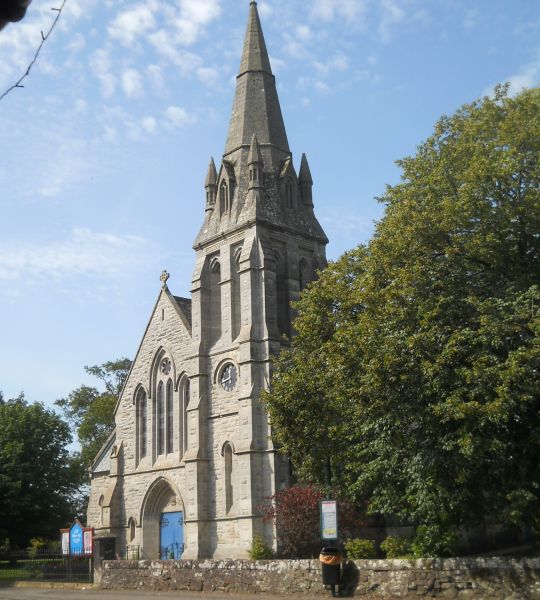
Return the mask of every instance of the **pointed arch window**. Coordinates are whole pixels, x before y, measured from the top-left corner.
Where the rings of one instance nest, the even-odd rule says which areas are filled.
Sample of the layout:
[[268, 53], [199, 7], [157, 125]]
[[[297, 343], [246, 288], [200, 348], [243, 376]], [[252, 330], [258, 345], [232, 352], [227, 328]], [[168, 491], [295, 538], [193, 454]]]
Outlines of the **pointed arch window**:
[[172, 380], [169, 379], [167, 383], [166, 390], [166, 451], [168, 454], [174, 452], [174, 420], [173, 389], [173, 385]]
[[208, 341], [212, 345], [220, 339], [222, 332], [222, 312], [221, 283], [221, 265], [217, 258], [209, 259], [207, 273], [205, 279], [205, 283], [207, 287], [207, 325], [209, 329]]
[[285, 191], [286, 203], [287, 208], [292, 209], [294, 208], [294, 191], [293, 182], [291, 178], [289, 178], [286, 183], [285, 187]]
[[157, 454], [160, 455], [164, 454], [165, 450], [165, 417], [164, 394], [164, 389], [163, 382], [160, 381], [158, 385], [157, 394], [157, 413], [156, 417], [157, 425]]
[[190, 380], [186, 377], [181, 388], [181, 427], [182, 437], [180, 447], [182, 456], [187, 451], [188, 447], [188, 414], [187, 412], [189, 404], [190, 398]]
[[288, 282], [288, 277], [286, 264], [284, 259], [276, 252], [276, 286], [277, 308], [277, 322], [280, 335], [288, 337], [290, 336], [290, 325], [291, 321], [290, 314], [289, 289]]
[[146, 392], [141, 388], [138, 393], [136, 402], [137, 424], [137, 443], [139, 460], [143, 459], [147, 454], [147, 421], [148, 417], [147, 410], [148, 405]]
[[225, 509], [227, 514], [229, 513], [233, 505], [234, 500], [233, 479], [233, 451], [230, 443], [226, 443], [223, 450], [224, 464], [225, 490]]
[[230, 212], [231, 206], [231, 201], [230, 197], [231, 193], [227, 183], [224, 179], [220, 186], [220, 211], [222, 217], [226, 213]]
[[240, 266], [240, 262], [242, 247], [238, 247], [232, 252], [231, 269], [232, 291], [232, 338], [235, 339], [239, 336], [241, 328], [241, 316], [242, 312], [241, 307], [242, 300], [241, 293]]
[[129, 541], [132, 542], [134, 541], [136, 532], [136, 526], [135, 521], [132, 517], [131, 519], [130, 517], [128, 527], [129, 525]]

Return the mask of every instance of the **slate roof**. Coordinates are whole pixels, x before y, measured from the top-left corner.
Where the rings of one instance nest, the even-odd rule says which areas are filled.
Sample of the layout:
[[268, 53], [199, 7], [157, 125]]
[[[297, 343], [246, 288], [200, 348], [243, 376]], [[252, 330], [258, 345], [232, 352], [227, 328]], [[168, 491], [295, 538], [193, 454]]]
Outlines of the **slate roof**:
[[192, 325], [192, 300], [183, 297], [173, 296], [173, 297], [180, 309], [183, 313], [190, 325]]

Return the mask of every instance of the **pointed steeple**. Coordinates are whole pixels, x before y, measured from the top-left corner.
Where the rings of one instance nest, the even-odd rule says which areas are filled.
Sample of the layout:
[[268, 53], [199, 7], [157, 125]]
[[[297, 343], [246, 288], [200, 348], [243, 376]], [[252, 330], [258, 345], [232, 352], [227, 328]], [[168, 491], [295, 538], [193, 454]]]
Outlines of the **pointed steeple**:
[[313, 182], [309, 166], [305, 152], [302, 156], [300, 169], [298, 181], [302, 199], [303, 204], [307, 206], [313, 206], [312, 192]]
[[255, 164], [261, 164], [263, 161], [260, 153], [260, 149], [258, 141], [256, 134], [253, 134], [248, 159], [248, 165]]
[[258, 142], [257, 137], [254, 133], [252, 140], [248, 158], [249, 174], [249, 184], [248, 189], [259, 189], [262, 185], [263, 161], [260, 151], [260, 148]]
[[260, 20], [257, 9], [257, 3], [253, 0], [250, 4], [250, 11], [248, 24], [244, 43], [243, 54], [242, 56], [239, 76], [249, 71], [265, 71], [269, 74], [272, 74], [271, 67]]
[[256, 2], [252, 1], [250, 5], [248, 23], [241, 62], [232, 114], [224, 157], [242, 148], [249, 148], [253, 135], [256, 134], [259, 143], [262, 147], [271, 146], [286, 155], [290, 153], [289, 147], [274, 77], [272, 73]]
[[206, 195], [206, 211], [210, 211], [214, 208], [216, 200], [217, 192], [217, 173], [215, 165], [213, 158], [211, 158], [205, 183]]
[[217, 185], [217, 172], [215, 164], [213, 157], [212, 157], [209, 164], [207, 175], [205, 183], [205, 188], [208, 188], [210, 186]]
[[312, 185], [313, 181], [310, 170], [306, 155], [304, 152], [301, 159], [301, 164], [299, 174], [299, 180], [302, 184], [302, 182], [308, 183]]

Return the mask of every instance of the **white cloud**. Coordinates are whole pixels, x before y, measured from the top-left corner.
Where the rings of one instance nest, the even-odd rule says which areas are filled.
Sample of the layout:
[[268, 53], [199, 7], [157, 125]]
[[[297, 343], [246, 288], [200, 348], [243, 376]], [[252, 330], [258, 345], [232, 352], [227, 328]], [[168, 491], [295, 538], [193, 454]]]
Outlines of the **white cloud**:
[[118, 135], [116, 129], [108, 125], [105, 125], [103, 134], [102, 139], [105, 142], [111, 144], [116, 142], [118, 138]]
[[350, 22], [361, 22], [366, 14], [367, 8], [365, 0], [315, 0], [311, 12], [311, 18], [326, 21], [331, 21], [337, 18], [342, 18]]
[[84, 36], [80, 33], [76, 33], [71, 41], [68, 46], [69, 51], [75, 53], [79, 52], [86, 47], [86, 40]]
[[381, 21], [378, 28], [378, 32], [382, 42], [387, 44], [390, 40], [392, 35], [393, 28], [404, 20], [407, 14], [400, 4], [398, 0], [380, 0], [380, 4], [382, 11]]
[[207, 67], [201, 67], [197, 69], [197, 76], [200, 81], [205, 84], [210, 86], [215, 84], [218, 79], [219, 75], [218, 71], [216, 69]]
[[165, 88], [165, 81], [163, 72], [160, 66], [155, 64], [152, 64], [147, 67], [147, 72], [151, 83], [157, 92], [162, 92]]
[[322, 94], [326, 94], [330, 92], [331, 90], [330, 86], [326, 83], [322, 81], [317, 81], [314, 86], [316, 91]]
[[509, 77], [507, 80], [510, 84], [510, 93], [513, 95], [517, 94], [525, 88], [530, 88], [538, 86], [540, 83], [540, 50], [539, 50], [534, 60], [524, 67], [517, 73]]
[[46, 278], [61, 279], [83, 277], [116, 277], [132, 269], [135, 264], [145, 262], [149, 244], [144, 239], [137, 236], [94, 232], [84, 228], [74, 228], [67, 239], [46, 243], [42, 245], [30, 242], [22, 242], [18, 240], [8, 240], [0, 243], [0, 280], [12, 280], [19, 279], [34, 280]]
[[150, 2], [138, 4], [122, 12], [118, 13], [115, 19], [108, 27], [108, 32], [111, 37], [118, 40], [126, 46], [131, 46], [137, 38], [144, 36], [147, 32], [155, 29], [156, 23], [153, 12], [160, 9], [158, 4], [155, 0], [150, 0]]
[[286, 70], [287, 65], [286, 61], [283, 60], [274, 56], [269, 56], [272, 69], [275, 75], [276, 74], [280, 74], [285, 68]]
[[258, 6], [258, 10], [260, 14], [261, 17], [266, 18], [270, 17], [273, 13], [273, 9], [271, 5], [266, 2], [261, 2]]
[[86, 112], [87, 108], [87, 103], [84, 99], [80, 98], [76, 100], [75, 107], [75, 111], [78, 113], [82, 113]]
[[141, 76], [137, 70], [133, 69], [128, 69], [122, 73], [122, 87], [126, 95], [131, 98], [136, 97], [141, 95], [142, 91], [142, 80]]
[[312, 32], [310, 27], [306, 25], [299, 25], [296, 29], [296, 34], [299, 39], [305, 42], [310, 40], [312, 36]]
[[156, 119], [153, 117], [149, 116], [144, 118], [141, 121], [141, 125], [144, 130], [148, 133], [152, 133], [156, 130], [157, 122], [156, 124]]
[[321, 63], [317, 61], [314, 64], [316, 68], [320, 73], [325, 74], [331, 73], [336, 71], [343, 72], [349, 68], [349, 60], [346, 56], [342, 54], [338, 54], [331, 58], [325, 63]]
[[356, 235], [360, 232], [364, 233], [373, 231], [373, 220], [350, 211], [345, 214], [332, 211], [322, 212], [319, 218], [320, 221], [327, 231], [332, 232], [337, 235]]
[[[540, 49], [538, 49], [535, 57], [531, 62], [524, 66], [516, 73], [506, 78], [503, 82], [508, 82], [510, 86], [509, 94], [515, 95], [527, 88], [537, 87], [540, 83]], [[491, 86], [483, 91], [483, 95], [493, 96], [494, 86]]]
[[183, 75], [191, 72], [195, 69], [202, 66], [202, 59], [197, 55], [181, 49], [176, 45], [179, 43], [178, 37], [171, 32], [164, 29], [160, 29], [149, 36], [148, 40], [154, 47], [160, 56], [166, 59], [178, 68]]
[[165, 115], [168, 120], [173, 126], [177, 127], [181, 127], [196, 122], [196, 118], [188, 113], [183, 107], [175, 106], [170, 106], [165, 110]]
[[187, 19], [197, 24], [207, 24], [216, 18], [221, 14], [221, 10], [219, 0], [181, 0], [180, 4], [183, 18]]
[[102, 84], [102, 92], [105, 97], [109, 97], [113, 95], [116, 89], [117, 81], [116, 77], [112, 74], [111, 70], [112, 66], [110, 57], [108, 52], [102, 48], [93, 53], [90, 59], [90, 66], [93, 72]]

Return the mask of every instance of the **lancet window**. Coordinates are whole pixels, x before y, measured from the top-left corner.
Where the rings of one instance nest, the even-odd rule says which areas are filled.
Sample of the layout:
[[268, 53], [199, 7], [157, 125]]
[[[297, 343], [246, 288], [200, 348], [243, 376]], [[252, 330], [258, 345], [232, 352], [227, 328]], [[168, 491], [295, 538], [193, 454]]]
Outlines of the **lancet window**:
[[231, 193], [226, 181], [224, 179], [220, 186], [220, 212], [222, 217], [226, 213], [230, 212], [231, 206]]
[[174, 416], [173, 393], [173, 384], [171, 380], [167, 381], [166, 394], [166, 449], [167, 453], [172, 453], [174, 450]]
[[286, 183], [285, 188], [285, 194], [286, 204], [287, 208], [292, 209], [294, 206], [294, 190], [293, 183], [292, 179], [289, 178]]
[[164, 387], [163, 382], [160, 381], [158, 385], [156, 406], [157, 438], [157, 454], [160, 455], [164, 454], [165, 450], [165, 417], [164, 394]]
[[182, 434], [180, 446], [181, 454], [184, 455], [188, 448], [188, 412], [187, 414], [190, 398], [190, 383], [189, 379], [185, 378], [181, 387], [180, 396], [180, 405], [181, 425], [180, 430]]
[[233, 451], [230, 443], [226, 443], [223, 449], [224, 465], [225, 489], [225, 509], [227, 514], [229, 513], [233, 505], [234, 498], [233, 481]]
[[136, 401], [137, 427], [136, 429], [138, 454], [139, 460], [143, 459], [147, 454], [147, 421], [148, 417], [147, 410], [147, 399], [146, 392], [142, 389], [140, 389], [137, 395]]

